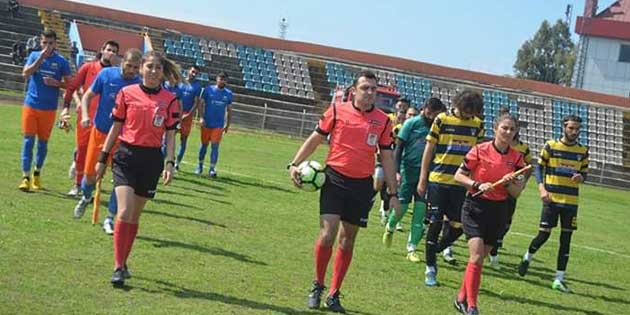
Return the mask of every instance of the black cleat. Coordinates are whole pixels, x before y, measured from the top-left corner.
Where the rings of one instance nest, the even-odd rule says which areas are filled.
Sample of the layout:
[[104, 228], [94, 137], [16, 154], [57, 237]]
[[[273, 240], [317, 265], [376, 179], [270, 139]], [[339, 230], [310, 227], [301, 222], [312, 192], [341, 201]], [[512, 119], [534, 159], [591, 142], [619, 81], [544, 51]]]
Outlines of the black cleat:
[[123, 287], [124, 285], [124, 272], [122, 268], [118, 268], [113, 273], [110, 281], [114, 287]]
[[328, 309], [329, 310], [336, 313], [346, 313], [346, 309], [341, 306], [339, 295], [340, 297], [340, 292], [338, 291], [331, 296], [329, 295], [326, 299], [325, 304]]
[[478, 315], [480, 314], [478, 309], [476, 308], [478, 307], [472, 307], [470, 308], [469, 308], [466, 314], [467, 315]]
[[530, 262], [530, 261], [523, 259], [519, 265], [518, 270], [519, 275], [521, 276], [525, 276], [528, 270], [528, 269]]
[[467, 310], [467, 303], [465, 300], [460, 302], [459, 300], [458, 302], [457, 296], [454, 300], [454, 306], [457, 311], [462, 314], [466, 314]]
[[308, 296], [308, 307], [311, 309], [318, 309], [320, 308], [321, 300], [321, 296], [324, 290], [325, 290], [325, 286], [321, 285], [316, 281], [313, 281], [312, 286], [312, 287]]
[[131, 273], [130, 273], [127, 265], [125, 264], [122, 270], [122, 275], [124, 279], [130, 279], [132, 277]]

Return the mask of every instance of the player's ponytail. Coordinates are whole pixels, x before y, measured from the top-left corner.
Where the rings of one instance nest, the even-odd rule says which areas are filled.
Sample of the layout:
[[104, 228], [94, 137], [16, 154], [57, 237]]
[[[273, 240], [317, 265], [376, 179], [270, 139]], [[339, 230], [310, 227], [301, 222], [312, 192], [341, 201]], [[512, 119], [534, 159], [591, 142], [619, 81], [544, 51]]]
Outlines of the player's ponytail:
[[160, 60], [161, 65], [162, 63], [164, 79], [168, 81], [172, 86], [174, 86], [185, 80], [181, 73], [179, 65], [167, 58], [161, 53], [153, 50], [145, 53], [142, 59], [143, 64], [148, 58], [153, 57]]

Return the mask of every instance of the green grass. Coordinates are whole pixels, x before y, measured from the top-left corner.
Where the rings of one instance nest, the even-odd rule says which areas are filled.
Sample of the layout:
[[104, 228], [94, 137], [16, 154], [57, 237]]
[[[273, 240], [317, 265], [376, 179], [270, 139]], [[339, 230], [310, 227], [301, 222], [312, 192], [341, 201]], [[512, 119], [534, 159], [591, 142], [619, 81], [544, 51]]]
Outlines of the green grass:
[[[139, 235], [129, 261], [133, 276], [126, 291], [114, 289], [108, 284], [113, 266], [112, 240], [100, 228], [89, 223], [90, 212], [81, 220], [72, 220], [72, 210], [77, 200], [63, 196], [70, 186], [66, 173], [73, 150], [73, 135], [54, 130], [43, 177], [44, 191], [24, 194], [16, 189], [20, 176], [20, 107], [0, 105], [0, 116], [5, 122], [0, 129], [0, 150], [5, 153], [5, 164], [0, 173], [0, 314], [323, 314], [305, 309], [306, 295], [313, 276], [312, 249], [318, 230], [318, 194], [298, 191], [290, 185], [285, 167], [301, 142], [287, 137], [234, 130], [223, 139], [218, 180], [192, 175], [197, 149], [197, 133], [193, 134], [182, 171], [170, 187], [160, 186], [156, 199], [148, 203], [141, 220]], [[536, 256], [527, 277], [521, 278], [514, 272], [520, 257], [537, 229], [540, 205], [532, 183], [519, 201], [512, 234], [508, 235], [502, 257], [503, 271], [484, 268], [480, 305], [483, 314], [627, 314], [630, 307], [630, 243], [626, 242], [629, 198], [627, 192], [590, 186], [582, 188], [578, 230], [574, 236], [567, 280], [576, 293], [567, 295], [550, 290], [557, 248], [557, 231]], [[440, 263], [440, 288], [426, 288], [422, 281], [424, 265], [408, 263], [403, 257], [406, 234], [396, 233], [393, 247], [385, 250], [381, 243], [382, 228], [378, 222], [377, 211], [372, 211], [369, 227], [359, 234], [353, 262], [342, 289], [344, 306], [355, 314], [455, 314], [450, 302], [458, 290], [465, 264], [453, 267]], [[455, 249], [458, 260], [466, 260], [464, 242], [459, 242]], [[325, 152], [322, 147], [314, 159], [323, 160]], [[410, 215], [403, 222], [408, 229]], [[109, 193], [109, 181], [104, 190]]]

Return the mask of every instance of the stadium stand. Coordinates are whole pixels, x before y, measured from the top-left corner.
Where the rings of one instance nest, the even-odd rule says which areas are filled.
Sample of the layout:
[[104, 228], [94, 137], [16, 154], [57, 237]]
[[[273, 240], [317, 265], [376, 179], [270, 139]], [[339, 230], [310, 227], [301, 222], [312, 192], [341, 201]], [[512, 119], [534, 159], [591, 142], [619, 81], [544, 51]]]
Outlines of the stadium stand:
[[[12, 90], [23, 90], [24, 85], [24, 81], [21, 74], [22, 66], [18, 65], [13, 65], [11, 57], [12, 46], [16, 40], [20, 40], [24, 45], [29, 38], [40, 33], [44, 29], [38, 14], [38, 10], [30, 7], [24, 7], [20, 9], [19, 18], [13, 18], [5, 12], [0, 13], [0, 88]], [[6, 2], [1, 2], [0, 6], [4, 8]]]
[[[337, 86], [348, 86], [352, 81], [353, 75], [361, 69], [367, 68], [376, 71], [380, 84], [393, 86], [403, 96], [417, 106], [433, 95], [450, 105], [453, 95], [465, 88], [471, 88], [482, 93], [484, 100], [484, 121], [487, 136], [492, 136], [491, 124], [499, 109], [506, 106], [521, 118], [521, 138], [529, 144], [535, 155], [539, 151], [546, 140], [559, 135], [560, 121], [565, 114], [573, 113], [583, 118], [585, 129], [579, 141], [591, 147], [591, 181], [607, 185], [630, 187], [630, 99], [563, 87], [546, 83], [503, 77], [434, 65], [404, 59], [299, 42], [295, 42], [247, 34], [190, 23], [177, 21], [60, 0], [47, 1], [47, 10], [55, 9], [65, 22], [76, 20], [82, 23], [130, 31], [149, 36], [152, 49], [163, 50], [185, 69], [196, 63], [202, 68], [204, 75], [201, 79], [211, 82], [218, 71], [226, 71], [230, 77], [230, 87], [235, 93], [235, 119], [240, 119], [247, 127], [271, 129], [281, 132], [304, 135], [305, 124], [309, 126], [317, 119], [317, 115], [330, 101], [332, 93]], [[37, 7], [40, 2], [33, 0], [23, 0], [24, 5]], [[0, 32], [7, 33], [7, 23], [0, 24]], [[249, 114], [262, 116], [262, 120], [251, 120]], [[29, 7], [30, 12], [38, 11]]]

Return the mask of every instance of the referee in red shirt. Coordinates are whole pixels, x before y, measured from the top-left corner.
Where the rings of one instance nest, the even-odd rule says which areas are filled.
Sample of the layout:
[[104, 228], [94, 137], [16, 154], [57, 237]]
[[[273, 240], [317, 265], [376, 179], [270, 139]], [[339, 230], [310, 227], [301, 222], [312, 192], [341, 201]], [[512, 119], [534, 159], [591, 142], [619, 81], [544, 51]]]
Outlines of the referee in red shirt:
[[308, 300], [308, 308], [319, 308], [324, 287], [324, 279], [336, 236], [340, 235], [334, 261], [331, 285], [325, 304], [328, 309], [334, 312], [346, 313], [339, 300], [339, 290], [351, 262], [355, 238], [360, 227], [367, 227], [369, 212], [373, 204], [374, 191], [372, 175], [375, 163], [375, 153], [380, 152], [382, 162], [388, 187], [391, 206], [398, 211], [399, 207], [392, 151], [391, 121], [383, 111], [375, 107], [377, 84], [377, 77], [370, 71], [361, 71], [357, 76], [350, 90], [353, 99], [349, 102], [331, 105], [323, 115], [316, 129], [299, 149], [289, 166], [290, 176], [295, 185], [299, 186], [299, 173], [296, 166], [308, 158], [325, 139], [330, 135], [330, 147], [326, 162], [326, 179], [320, 194], [320, 232], [314, 248], [315, 264], [315, 278]]
[[[459, 293], [455, 301], [455, 308], [463, 314], [472, 315], [478, 315], [477, 298], [480, 286], [483, 261], [496, 243], [497, 239], [505, 228], [508, 214], [508, 196], [517, 197], [524, 187], [524, 181], [516, 179], [511, 173], [525, 166], [524, 155], [510, 146], [517, 132], [517, 121], [515, 117], [508, 114], [502, 114], [496, 118], [493, 126], [495, 136], [493, 140], [476, 145], [466, 154], [464, 161], [456, 173], [454, 179], [459, 183], [467, 188], [468, 192], [462, 207], [462, 219], [463, 229], [467, 239], [470, 255], [463, 282]], [[502, 179], [507, 183], [493, 188], [493, 183]], [[484, 192], [476, 198], [471, 194], [479, 191]]]
[[[137, 234], [140, 214], [147, 200], [153, 198], [156, 192], [157, 183], [162, 173], [165, 185], [171, 181], [174, 167], [174, 140], [176, 129], [180, 119], [180, 106], [176, 96], [161, 87], [161, 81], [166, 80], [177, 83], [182, 80], [178, 66], [158, 52], [150, 51], [143, 56], [141, 64], [142, 83], [125, 87], [117, 94], [115, 107], [112, 112], [114, 123], [108, 134], [96, 167], [97, 179], [103, 176], [107, 160], [116, 138], [120, 139], [120, 144], [113, 156], [112, 170], [118, 206], [118, 215], [114, 230], [114, 249], [115, 269], [110, 282], [117, 287], [123, 287], [125, 279], [131, 278], [126, 262]], [[161, 152], [162, 138], [166, 133], [166, 166], [164, 166], [164, 157]]]

